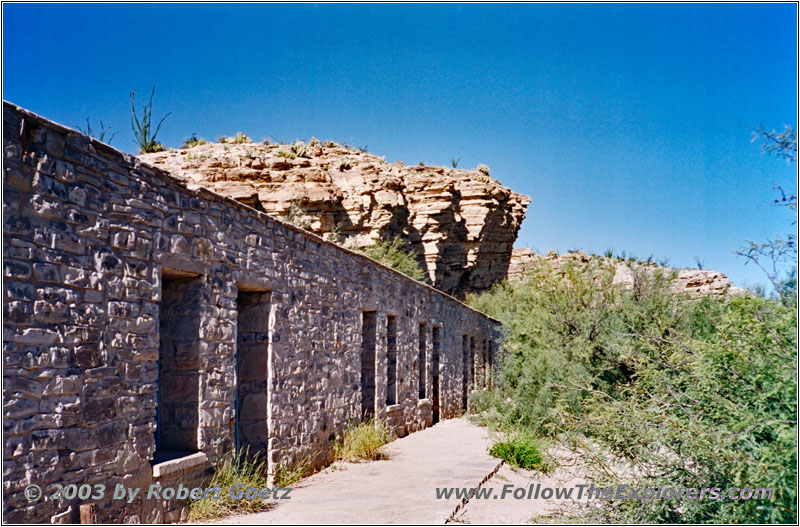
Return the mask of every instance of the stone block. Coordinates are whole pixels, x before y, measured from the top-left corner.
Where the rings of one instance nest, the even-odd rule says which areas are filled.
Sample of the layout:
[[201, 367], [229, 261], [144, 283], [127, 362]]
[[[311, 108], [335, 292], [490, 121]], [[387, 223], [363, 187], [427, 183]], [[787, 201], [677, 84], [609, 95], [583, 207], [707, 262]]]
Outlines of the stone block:
[[83, 405], [83, 414], [84, 418], [87, 423], [94, 422], [100, 422], [110, 420], [116, 416], [116, 401], [114, 397], [85, 397]]
[[109, 445], [121, 442], [125, 440], [127, 436], [127, 426], [126, 421], [115, 421], [101, 425], [96, 430], [96, 436], [97, 440], [100, 445]]
[[93, 368], [99, 366], [102, 360], [102, 354], [97, 343], [90, 343], [73, 348], [71, 355], [71, 364], [73, 367], [86, 368]]

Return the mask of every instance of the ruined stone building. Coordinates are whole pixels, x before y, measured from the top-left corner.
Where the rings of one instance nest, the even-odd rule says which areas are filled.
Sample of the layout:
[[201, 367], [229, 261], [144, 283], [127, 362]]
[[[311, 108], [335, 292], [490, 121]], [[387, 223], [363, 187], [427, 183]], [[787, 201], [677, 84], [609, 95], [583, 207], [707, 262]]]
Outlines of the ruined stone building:
[[[347, 425], [370, 416], [386, 420], [400, 437], [456, 415], [464, 409], [470, 388], [484, 386], [496, 351], [497, 322], [433, 288], [239, 202], [203, 188], [193, 188], [183, 179], [4, 101], [3, 114], [4, 415], [3, 489], [5, 522], [76, 522], [79, 506], [93, 499], [26, 500], [23, 490], [36, 483], [49, 495], [52, 484], [97, 483], [145, 488], [152, 482], [200, 484], [220, 458], [239, 446], [265, 454], [270, 470], [308, 458], [323, 464], [332, 441]], [[121, 500], [94, 500], [99, 521], [169, 522], [179, 519], [180, 504], [142, 499], [141, 494], [130, 505]]]

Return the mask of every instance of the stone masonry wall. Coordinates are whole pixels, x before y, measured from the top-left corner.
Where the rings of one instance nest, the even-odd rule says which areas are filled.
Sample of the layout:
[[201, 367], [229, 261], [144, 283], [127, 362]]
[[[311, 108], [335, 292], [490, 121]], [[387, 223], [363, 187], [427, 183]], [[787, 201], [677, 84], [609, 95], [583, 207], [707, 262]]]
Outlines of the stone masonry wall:
[[[306, 459], [322, 465], [335, 435], [363, 416], [362, 395], [375, 401], [367, 413], [388, 420], [399, 436], [429, 426], [436, 415], [445, 420], [463, 411], [463, 372], [469, 372], [471, 388], [486, 385], [483, 364], [493, 360], [498, 323], [437, 290], [221, 195], [199, 188], [77, 132], [5, 102], [3, 110], [4, 419], [4, 521], [9, 522], [77, 522], [78, 505], [95, 502], [100, 522], [162, 522], [180, 519], [181, 503], [138, 499], [128, 506], [121, 500], [43, 500], [31, 505], [22, 490], [33, 482], [49, 494], [52, 483], [81, 483], [145, 487], [156, 481], [203, 481], [221, 456], [229, 455], [237, 442], [266, 452], [270, 470]], [[387, 406], [387, 320], [391, 315], [396, 325], [397, 404]], [[478, 344], [466, 360], [483, 362], [465, 364], [461, 348], [465, 336]], [[371, 320], [374, 326], [363, 332], [375, 345], [362, 347], [362, 320]], [[363, 368], [362, 357], [375, 357], [374, 369]], [[375, 375], [362, 381], [362, 371]]]

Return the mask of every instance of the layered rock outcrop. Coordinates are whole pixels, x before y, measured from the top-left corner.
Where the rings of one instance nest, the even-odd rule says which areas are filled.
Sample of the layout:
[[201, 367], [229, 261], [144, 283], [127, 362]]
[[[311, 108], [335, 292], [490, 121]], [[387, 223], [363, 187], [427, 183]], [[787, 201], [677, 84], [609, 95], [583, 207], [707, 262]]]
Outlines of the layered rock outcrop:
[[571, 252], [559, 255], [553, 252], [546, 255], [535, 254], [530, 249], [513, 249], [508, 271], [508, 281], [520, 281], [526, 270], [543, 262], [558, 270], [569, 262], [580, 265], [595, 261], [604, 266], [611, 266], [614, 270], [614, 277], [612, 283], [630, 287], [634, 284], [635, 272], [641, 270], [654, 272], [660, 270], [670, 276], [670, 284], [673, 292], [686, 294], [691, 297], [709, 296], [741, 293], [743, 290], [733, 285], [726, 275], [713, 270], [685, 269], [678, 269], [662, 266], [652, 262], [635, 261], [587, 254], [582, 252]]
[[423, 264], [433, 285], [443, 291], [460, 297], [466, 292], [483, 290], [505, 278], [514, 242], [531, 198], [513, 192], [488, 175], [487, 169], [473, 171], [432, 166], [405, 166], [402, 162], [388, 163], [381, 157], [333, 143], [312, 140], [310, 144], [276, 145], [261, 143], [221, 143], [205, 144], [186, 149], [142, 155], [143, 160], [185, 177], [195, 184], [208, 188], [276, 216], [302, 216], [304, 229], [335, 239], [347, 246], [368, 245], [378, 239], [404, 238]]

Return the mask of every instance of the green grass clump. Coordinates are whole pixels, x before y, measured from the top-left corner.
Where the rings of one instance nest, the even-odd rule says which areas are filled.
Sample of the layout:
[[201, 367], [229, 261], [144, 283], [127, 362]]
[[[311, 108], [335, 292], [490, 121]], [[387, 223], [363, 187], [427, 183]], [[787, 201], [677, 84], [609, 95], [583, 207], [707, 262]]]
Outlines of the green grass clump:
[[270, 487], [266, 464], [261, 456], [250, 456], [246, 450], [238, 450], [234, 456], [223, 461], [209, 481], [204, 487], [214, 487], [218, 486], [222, 489], [217, 500], [211, 495], [203, 499], [189, 501], [187, 521], [195, 522], [213, 519], [237, 513], [254, 513], [269, 508], [269, 504], [259, 499], [245, 499], [235, 500], [229, 495], [230, 488], [235, 485], [242, 485], [246, 488], [261, 488]]
[[515, 467], [546, 472], [548, 468], [541, 452], [540, 441], [536, 438], [529, 434], [518, 432], [511, 435], [504, 440], [496, 442], [489, 450], [490, 455], [502, 459], [511, 465]]
[[415, 254], [411, 251], [405, 248], [405, 242], [399, 237], [394, 237], [391, 242], [379, 241], [372, 245], [359, 249], [360, 252], [373, 259], [406, 275], [419, 281], [428, 282], [428, 276], [417, 259]]
[[281, 157], [289, 159], [295, 159], [297, 156], [294, 152], [290, 151], [283, 150], [279, 150], [276, 155], [279, 157]]
[[294, 462], [287, 462], [281, 463], [275, 472], [274, 477], [275, 484], [284, 487], [289, 487], [304, 478], [310, 476], [313, 472], [313, 456], [306, 456]]
[[384, 421], [369, 420], [347, 428], [336, 442], [333, 448], [333, 461], [355, 461], [384, 459], [385, 455], [380, 452], [380, 447], [392, 441], [395, 437], [393, 432]]

